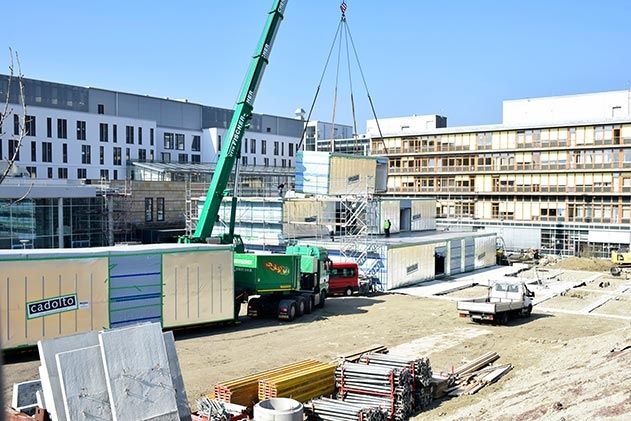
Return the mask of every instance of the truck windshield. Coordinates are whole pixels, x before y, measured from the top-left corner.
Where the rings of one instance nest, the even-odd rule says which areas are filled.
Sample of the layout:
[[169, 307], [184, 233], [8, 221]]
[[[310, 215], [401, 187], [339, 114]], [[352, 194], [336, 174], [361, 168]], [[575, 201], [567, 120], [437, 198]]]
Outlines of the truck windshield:
[[501, 292], [506, 292], [507, 290], [506, 285], [504, 284], [496, 284], [495, 286], [495, 290]]

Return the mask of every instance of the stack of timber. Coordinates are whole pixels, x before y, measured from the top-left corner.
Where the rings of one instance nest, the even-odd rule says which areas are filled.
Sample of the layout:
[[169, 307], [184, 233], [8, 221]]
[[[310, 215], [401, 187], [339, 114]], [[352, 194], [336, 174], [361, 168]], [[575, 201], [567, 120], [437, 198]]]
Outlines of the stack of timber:
[[300, 402], [305, 402], [311, 399], [326, 395], [332, 395], [335, 391], [335, 380], [334, 375], [336, 367], [335, 364], [329, 364], [313, 361], [309, 364], [298, 367], [289, 367], [284, 370], [280, 370], [276, 373], [264, 376], [258, 383], [258, 396], [260, 400], [282, 397], [291, 398]]
[[276, 368], [251, 375], [220, 383], [214, 385], [214, 389], [210, 397], [215, 398], [227, 403], [231, 403], [248, 407], [253, 406], [258, 400], [259, 381], [261, 380], [289, 370], [299, 370], [302, 368], [311, 366], [319, 362], [315, 360], [306, 360], [300, 362]]
[[307, 414], [307, 420], [313, 421], [317, 420], [330, 421], [385, 421], [389, 419], [388, 412], [377, 406], [368, 406], [355, 404], [333, 399], [322, 398], [311, 401], [304, 407]]
[[413, 378], [408, 368], [393, 368], [345, 362], [337, 368], [335, 375], [338, 392], [338, 398], [346, 402], [369, 407], [378, 406], [388, 411], [390, 419], [401, 420], [407, 420], [414, 410], [414, 400], [412, 388]]
[[421, 358], [413, 359], [406, 357], [387, 354], [368, 353], [363, 355], [360, 359], [360, 363], [371, 365], [395, 369], [408, 369], [412, 376], [412, 383], [411, 387], [414, 400], [413, 406], [414, 410], [423, 409], [427, 408], [431, 404], [432, 398], [431, 386], [432, 380], [432, 369], [428, 358]]
[[476, 393], [488, 384], [492, 384], [513, 368], [511, 364], [499, 365], [493, 365], [491, 364], [500, 358], [498, 354], [494, 352], [490, 352], [477, 358], [472, 361], [457, 368], [452, 375], [455, 377], [455, 385], [447, 390], [449, 396], [471, 395]]

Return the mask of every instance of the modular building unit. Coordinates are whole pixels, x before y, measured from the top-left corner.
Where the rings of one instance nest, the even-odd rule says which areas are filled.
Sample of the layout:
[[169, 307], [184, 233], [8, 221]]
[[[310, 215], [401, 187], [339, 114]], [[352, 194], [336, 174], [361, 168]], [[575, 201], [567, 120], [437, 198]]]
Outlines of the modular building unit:
[[0, 340], [4, 349], [35, 345], [38, 340], [77, 333], [144, 322], [161, 322], [164, 328], [170, 328], [230, 320], [234, 318], [234, 292], [233, 251], [229, 245], [170, 245], [121, 246], [101, 248], [52, 250], [0, 250]]
[[321, 195], [364, 195], [385, 192], [387, 188], [387, 159], [379, 157], [368, 157], [357, 155], [307, 151], [297, 153], [296, 168], [296, 191], [301, 193]]
[[302, 198], [291, 198], [285, 200], [283, 204], [283, 235], [285, 239], [290, 239], [304, 237], [328, 236], [330, 231], [334, 228], [336, 220], [336, 203], [331, 200], [320, 200], [313, 198], [306, 199]]

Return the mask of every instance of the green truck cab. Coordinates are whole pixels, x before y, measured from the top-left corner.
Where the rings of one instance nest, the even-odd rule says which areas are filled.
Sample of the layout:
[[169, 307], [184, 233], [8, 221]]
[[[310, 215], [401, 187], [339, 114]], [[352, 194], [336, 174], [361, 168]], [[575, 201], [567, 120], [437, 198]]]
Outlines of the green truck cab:
[[289, 246], [284, 254], [265, 253], [261, 254], [235, 253], [234, 258], [235, 282], [235, 317], [238, 316], [238, 311], [242, 302], [248, 302], [248, 316], [252, 317], [267, 316], [276, 316], [280, 319], [292, 321], [297, 317], [310, 313], [315, 307], [323, 307], [328, 291], [329, 268], [331, 264], [326, 249], [309, 246]]

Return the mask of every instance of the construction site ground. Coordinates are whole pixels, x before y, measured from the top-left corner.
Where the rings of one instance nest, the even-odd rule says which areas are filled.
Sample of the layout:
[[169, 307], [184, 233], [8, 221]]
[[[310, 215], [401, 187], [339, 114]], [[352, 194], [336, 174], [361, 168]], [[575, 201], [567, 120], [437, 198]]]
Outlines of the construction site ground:
[[[627, 419], [631, 411], [631, 351], [611, 352], [631, 345], [631, 302], [631, 291], [616, 294], [627, 281], [587, 272], [592, 282], [536, 306], [531, 319], [516, 319], [506, 326], [473, 323], [458, 316], [454, 299], [458, 297], [477, 296], [481, 291], [478, 286], [471, 294], [463, 292], [454, 297], [430, 298], [398, 294], [328, 299], [325, 310], [319, 310], [292, 323], [269, 320], [251, 320], [242, 316], [240, 325], [197, 329], [178, 332], [176, 345], [188, 396], [194, 409], [195, 398], [209, 391], [214, 383], [308, 358], [315, 358], [325, 361], [377, 344], [429, 356], [435, 372], [448, 371], [466, 361], [490, 351], [498, 352], [501, 357], [497, 364], [511, 363], [515, 368], [496, 383], [486, 387], [474, 395], [437, 400], [431, 409], [418, 415], [415, 419], [535, 419]], [[4, 367], [4, 399], [10, 403], [11, 384], [36, 378], [39, 362], [34, 352], [10, 357]], [[614, 294], [612, 299], [590, 313], [580, 314], [580, 310], [607, 293]], [[603, 288], [597, 285], [604, 279], [612, 281]], [[551, 311], [555, 309], [568, 309], [567, 313]], [[552, 309], [539, 311], [540, 306]]]

